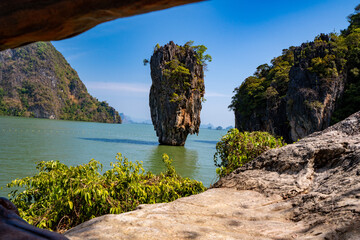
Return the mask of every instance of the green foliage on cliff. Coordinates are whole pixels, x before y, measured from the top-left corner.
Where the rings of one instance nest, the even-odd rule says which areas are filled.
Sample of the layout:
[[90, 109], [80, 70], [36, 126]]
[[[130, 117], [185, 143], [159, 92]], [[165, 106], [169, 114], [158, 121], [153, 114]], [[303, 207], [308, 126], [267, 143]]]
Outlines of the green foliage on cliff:
[[234, 90], [235, 95], [232, 97], [232, 101], [229, 107], [232, 110], [240, 112], [245, 118], [249, 118], [253, 111], [258, 108], [265, 108], [267, 99], [274, 98], [282, 98], [286, 95], [288, 82], [289, 82], [289, 72], [294, 63], [294, 59], [293, 46], [289, 49], [284, 49], [282, 55], [273, 59], [271, 65], [265, 64], [259, 66], [253, 76], [248, 77], [239, 87]]
[[[202, 69], [207, 69], [207, 62], [211, 62], [212, 58], [209, 54], [205, 54], [207, 48], [203, 45], [193, 45], [195, 41], [188, 41], [182, 46], [176, 45], [179, 51], [176, 53], [170, 61], [166, 62], [162, 72], [164, 76], [167, 80], [163, 82], [164, 88], [168, 89], [172, 89], [170, 96], [170, 102], [180, 102], [186, 99], [185, 94], [188, 91], [198, 91], [202, 96], [203, 103], [205, 100], [203, 96], [205, 94], [205, 90], [203, 76], [196, 76], [197, 80], [195, 86], [192, 86], [191, 81], [192, 76], [190, 70], [186, 64], [186, 55], [189, 54], [189, 50], [195, 55], [196, 59], [196, 63], [202, 67]], [[162, 49], [158, 43], [154, 48], [154, 54]], [[149, 62], [148, 58], [143, 60], [144, 65], [147, 65]]]
[[173, 201], [178, 198], [202, 192], [206, 189], [201, 182], [180, 177], [171, 164], [172, 160], [164, 153], [163, 161], [167, 169], [164, 173], [155, 175], [150, 172], [145, 172], [140, 162], [133, 163], [118, 153], [115, 163], [111, 163], [111, 169], [101, 175], [102, 166], [99, 162], [92, 159], [89, 163], [73, 167], [69, 167], [57, 161], [41, 162], [36, 166], [40, 173], [33, 176], [15, 180], [8, 184], [8, 188], [20, 186], [25, 188], [23, 192], [12, 191], [12, 201], [18, 207], [21, 217], [37, 227], [60, 231], [70, 228], [95, 217], [110, 213], [115, 214], [134, 210], [138, 205]]
[[282, 138], [276, 138], [270, 134], [266, 132], [239, 132], [239, 130], [234, 128], [229, 130], [227, 134], [223, 136], [216, 146], [216, 152], [214, 158], [215, 166], [217, 167], [216, 172], [219, 177], [223, 177], [229, 174], [246, 163], [251, 161], [267, 150], [273, 148], [281, 147], [285, 145]]
[[75, 70], [70, 66], [62, 55], [55, 49], [51, 43], [43, 42], [38, 42], [24, 47], [4, 51], [0, 53], [0, 76], [2, 80], [0, 83], [1, 92], [0, 103], [0, 115], [25, 116], [30, 117], [51, 118], [71, 120], [92, 121], [117, 123], [121, 122], [121, 118], [117, 112], [105, 102], [100, 102], [89, 94], [85, 86], [79, 78]]
[[[250, 121], [250, 116], [255, 112], [262, 114], [267, 106], [267, 101], [278, 101], [284, 98], [287, 93], [289, 81], [289, 74], [290, 70], [295, 64], [299, 66], [304, 67], [308, 74], [313, 74], [319, 79], [323, 79], [327, 81], [336, 81], [340, 78], [346, 78], [345, 90], [343, 96], [339, 100], [332, 118], [332, 123], [335, 123], [360, 110], [360, 99], [359, 95], [360, 87], [360, 77], [359, 73], [360, 59], [360, 4], [355, 9], [355, 13], [348, 16], [350, 26], [339, 34], [334, 33], [318, 35], [312, 42], [302, 44], [301, 47], [292, 47], [284, 50], [281, 56], [275, 58], [271, 61], [271, 65], [265, 64], [259, 66], [253, 76], [246, 78], [242, 84], [234, 90], [235, 94], [229, 107], [241, 116], [243, 121]], [[291, 96], [287, 101], [288, 106], [291, 106], [292, 101]], [[316, 104], [316, 108], [322, 106], [322, 104]], [[296, 53], [296, 59], [293, 57]]]
[[202, 45], [195, 45], [194, 47], [194, 41], [190, 40], [191, 41], [186, 42], [183, 47], [185, 48], [189, 48], [190, 47], [195, 50], [196, 56], [200, 64], [204, 66], [206, 69], [207, 63], [212, 61], [212, 56], [208, 54], [203, 54], [206, 52], [207, 48], [206, 46]]
[[[185, 59], [185, 55], [189, 48], [193, 49], [197, 60], [197, 64], [201, 65], [205, 70], [207, 66], [207, 62], [212, 62], [212, 57], [208, 54], [204, 54], [207, 49], [204, 45], [193, 45], [195, 41], [189, 41], [182, 46], [177, 46], [180, 50], [182, 56], [174, 56], [174, 59], [166, 63], [165, 69], [163, 71], [164, 76], [166, 77], [171, 85], [170, 87], [174, 90], [170, 100], [172, 102], [179, 102], [186, 98], [183, 93], [188, 90], [192, 90], [199, 91], [204, 96], [205, 90], [202, 77], [198, 78], [199, 83], [193, 90], [190, 82], [191, 75], [190, 71], [185, 64], [184, 59]], [[161, 49], [157, 45], [156, 50]], [[206, 100], [202, 97], [203, 101]], [[182, 59], [183, 61], [179, 60]]]

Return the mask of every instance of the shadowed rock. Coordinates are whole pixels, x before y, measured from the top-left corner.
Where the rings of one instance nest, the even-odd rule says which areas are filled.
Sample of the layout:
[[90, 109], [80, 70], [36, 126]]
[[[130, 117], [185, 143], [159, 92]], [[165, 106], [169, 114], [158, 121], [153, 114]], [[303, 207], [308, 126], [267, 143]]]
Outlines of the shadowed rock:
[[202, 0], [103, 0], [50, 0], [46, 1], [32, 0], [2, 0], [0, 3], [0, 50], [17, 47], [37, 41], [42, 41], [59, 40], [71, 37], [79, 34], [90, 29], [98, 24], [119, 18], [141, 14], [194, 2], [198, 2]]
[[52, 240], [64, 240], [68, 239], [60, 234], [35, 227], [29, 224], [20, 217], [17, 209], [15, 205], [5, 198], [0, 197], [0, 239], [3, 240], [30, 240], [28, 239], [35, 240], [43, 240], [47, 239]]

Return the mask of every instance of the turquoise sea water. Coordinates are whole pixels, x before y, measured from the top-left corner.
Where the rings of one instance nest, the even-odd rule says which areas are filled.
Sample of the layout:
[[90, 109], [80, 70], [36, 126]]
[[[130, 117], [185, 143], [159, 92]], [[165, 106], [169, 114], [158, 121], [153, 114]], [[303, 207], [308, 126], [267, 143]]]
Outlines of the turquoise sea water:
[[202, 181], [206, 187], [215, 182], [216, 177], [213, 159], [216, 144], [227, 131], [219, 130], [200, 129], [199, 135], [189, 135], [184, 147], [177, 147], [158, 145], [156, 134], [152, 125], [138, 124], [110, 124], [39, 119], [8, 117], [0, 117], [0, 186], [4, 187], [0, 191], [0, 196], [7, 197], [8, 190], [4, 185], [14, 179], [30, 176], [36, 173], [35, 163], [44, 160], [58, 160], [68, 165], [75, 165], [86, 163], [93, 158], [101, 162], [106, 170], [110, 168], [110, 162], [115, 162], [115, 156], [119, 152], [132, 161], [143, 161], [144, 169], [156, 173], [165, 169], [161, 157], [164, 152], [174, 159], [173, 164], [180, 175]]

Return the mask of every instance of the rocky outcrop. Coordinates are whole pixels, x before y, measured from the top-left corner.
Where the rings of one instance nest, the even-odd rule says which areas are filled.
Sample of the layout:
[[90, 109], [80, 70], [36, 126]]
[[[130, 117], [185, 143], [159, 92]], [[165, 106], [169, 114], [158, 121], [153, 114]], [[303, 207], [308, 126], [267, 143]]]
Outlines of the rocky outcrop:
[[334, 63], [332, 67], [333, 73], [327, 75], [310, 71], [312, 63], [315, 59], [323, 59], [328, 55], [335, 54], [331, 43], [326, 35], [323, 35], [323, 44], [317, 44], [313, 42], [304, 44], [300, 47], [294, 49], [294, 58], [295, 64], [291, 69], [289, 74], [290, 78], [286, 99], [287, 103], [286, 110], [283, 109], [286, 114], [288, 123], [290, 128], [289, 137], [293, 142], [316, 131], [320, 131], [330, 126], [331, 118], [335, 109], [336, 103], [343, 94], [347, 77], [342, 65]]
[[307, 228], [305, 234], [313, 234], [319, 238], [336, 239], [355, 239], [360, 238], [360, 122], [360, 111], [345, 120], [321, 132], [315, 133], [293, 144], [277, 149], [270, 150], [262, 155], [252, 162], [243, 166], [218, 182], [213, 186], [219, 188], [233, 188], [239, 190], [251, 190], [262, 193], [266, 196], [281, 196], [283, 202], [289, 204], [288, 211], [290, 215], [289, 219], [295, 222], [303, 222]]
[[189, 45], [179, 46], [171, 42], [163, 47], [158, 47], [155, 51], [150, 61], [152, 84], [150, 91], [149, 102], [152, 121], [160, 144], [184, 146], [188, 134], [198, 133], [200, 124], [200, 113], [202, 106], [201, 104], [205, 93], [203, 66], [197, 56], [195, 51]]
[[105, 102], [100, 102], [89, 94], [85, 86], [79, 78], [76, 72], [67, 62], [60, 52], [55, 49], [51, 43], [39, 42], [30, 45], [15, 49], [10, 49], [0, 52], [0, 115], [23, 116], [40, 118], [74, 120], [91, 121], [114, 123], [121, 123], [121, 119], [117, 111]]
[[101, 23], [116, 19], [168, 8], [184, 4], [202, 1], [200, 0], [124, 0], [120, 1], [116, 0], [70, 0], [45, 1], [31, 0], [2, 0], [0, 3], [0, 50], [18, 47], [32, 42], [41, 41], [59, 40], [71, 37], [79, 34]]
[[[230, 107], [234, 109], [236, 127], [241, 131], [266, 131], [278, 136], [282, 136], [288, 143], [296, 141], [316, 131], [320, 131], [330, 126], [333, 114], [346, 88], [348, 80], [348, 73], [346, 64], [350, 62], [345, 51], [340, 50], [340, 40], [335, 40], [328, 35], [320, 34], [313, 42], [305, 43], [298, 47], [292, 47], [284, 51], [283, 55], [272, 60], [273, 66], [264, 65], [260, 66], [254, 76], [247, 78], [243, 84], [235, 90], [236, 94]], [[356, 111], [350, 111], [347, 116]]]
[[233, 173], [217, 182], [212, 188], [201, 194], [179, 199], [174, 202], [150, 205], [141, 205], [137, 210], [117, 215], [108, 215], [93, 219], [80, 225], [65, 233], [69, 239], [206, 239], [360, 239], [360, 111], [345, 120], [321, 132], [315, 133], [293, 144], [277, 149], [269, 150], [251, 162], [234, 171]]

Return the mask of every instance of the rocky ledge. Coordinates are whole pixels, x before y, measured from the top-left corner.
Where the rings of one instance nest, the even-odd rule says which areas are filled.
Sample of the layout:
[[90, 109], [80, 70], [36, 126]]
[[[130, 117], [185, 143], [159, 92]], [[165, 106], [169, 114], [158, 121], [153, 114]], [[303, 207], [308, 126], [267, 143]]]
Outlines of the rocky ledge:
[[228, 176], [220, 180], [210, 189], [203, 193], [167, 203], [141, 206], [135, 211], [117, 215], [108, 215], [93, 219], [70, 230], [64, 235], [71, 239], [256, 239], [360, 239], [360, 111], [341, 122], [321, 132], [315, 133], [293, 144], [277, 149], [270, 150], [260, 156], [252, 162], [238, 169]]

